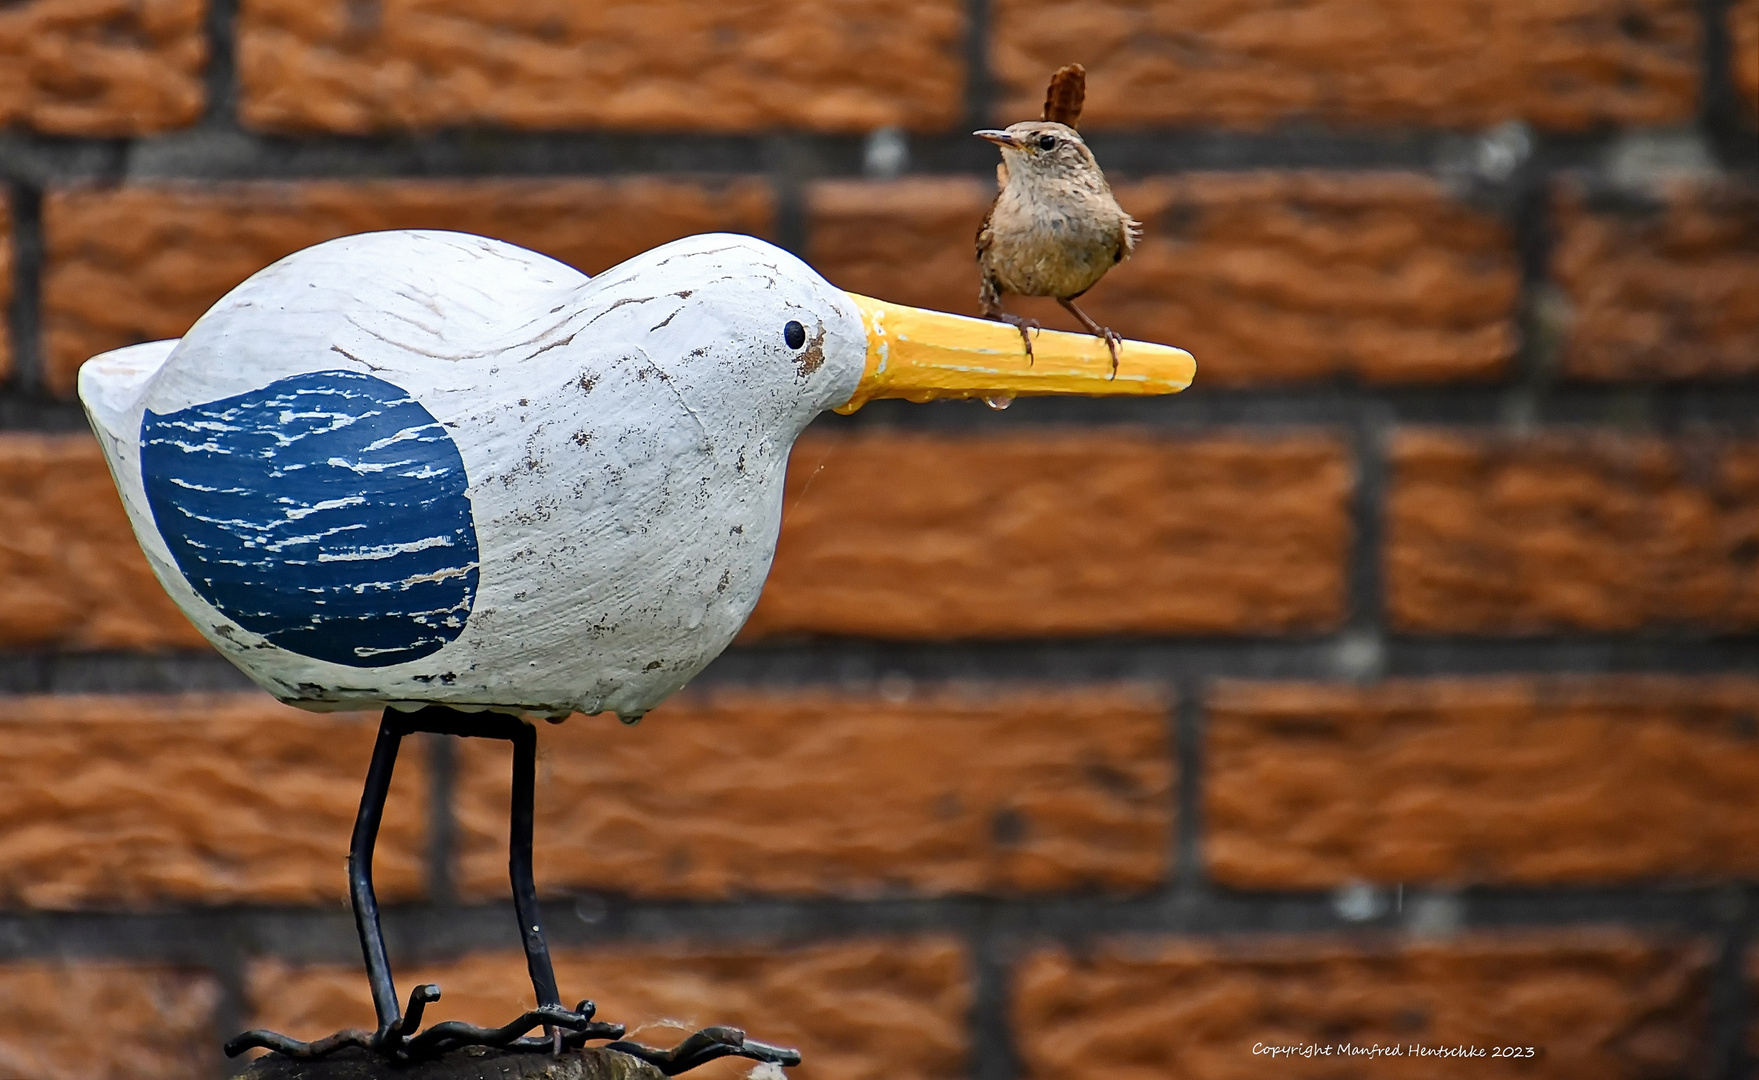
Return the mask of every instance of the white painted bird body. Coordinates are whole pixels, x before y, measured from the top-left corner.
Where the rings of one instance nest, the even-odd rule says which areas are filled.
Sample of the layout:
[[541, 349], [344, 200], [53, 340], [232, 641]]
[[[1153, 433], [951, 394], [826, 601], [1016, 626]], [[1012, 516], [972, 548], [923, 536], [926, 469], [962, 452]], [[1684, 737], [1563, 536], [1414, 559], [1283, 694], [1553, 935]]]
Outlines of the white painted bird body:
[[[988, 323], [887, 305], [838, 290], [789, 253], [749, 237], [715, 234], [688, 238], [647, 252], [592, 279], [554, 260], [502, 242], [457, 233], [410, 231], [351, 236], [303, 250], [261, 271], [222, 299], [181, 338], [101, 354], [81, 368], [79, 389], [144, 552], [161, 583], [209, 641], [274, 696], [309, 709], [444, 705], [560, 715], [576, 711], [639, 716], [684, 684], [729, 644], [757, 602], [779, 535], [784, 471], [793, 441], [817, 414], [880, 396], [922, 397], [1055, 392], [1167, 393], [1190, 381], [1189, 355], [1135, 342], [1142, 369], [1112, 386], [1070, 391], [1110, 365], [1075, 335], [1062, 365], [1042, 344], [1030, 369]], [[956, 339], [950, 350], [899, 329], [934, 325]]]

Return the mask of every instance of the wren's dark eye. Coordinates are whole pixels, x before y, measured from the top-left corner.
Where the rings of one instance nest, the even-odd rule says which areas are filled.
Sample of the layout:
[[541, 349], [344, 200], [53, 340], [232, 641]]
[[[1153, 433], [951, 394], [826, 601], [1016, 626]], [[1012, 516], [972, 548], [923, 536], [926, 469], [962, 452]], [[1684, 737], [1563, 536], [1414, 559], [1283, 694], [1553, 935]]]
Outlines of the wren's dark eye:
[[1057, 143], [1055, 136], [1047, 134], [1040, 136], [1037, 141], [1041, 150], [1047, 151], [1053, 149]]
[[797, 321], [790, 321], [785, 324], [784, 331], [784, 338], [787, 345], [790, 349], [799, 349], [804, 345], [806, 337], [805, 330], [802, 324]]

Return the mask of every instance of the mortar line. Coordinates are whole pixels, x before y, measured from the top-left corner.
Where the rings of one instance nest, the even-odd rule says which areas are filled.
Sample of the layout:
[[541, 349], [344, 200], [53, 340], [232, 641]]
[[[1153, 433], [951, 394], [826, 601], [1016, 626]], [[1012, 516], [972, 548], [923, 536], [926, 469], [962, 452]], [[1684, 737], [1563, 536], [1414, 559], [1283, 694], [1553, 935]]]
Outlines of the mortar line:
[[[210, 962], [209, 971], [219, 985], [220, 993], [212, 1019], [212, 1029], [216, 1046], [221, 1045], [246, 1029], [250, 1022], [252, 1010], [249, 998], [248, 973], [249, 956], [244, 942], [240, 940], [242, 927], [232, 926], [224, 933], [214, 935], [215, 950]], [[220, 1074], [225, 1077], [237, 1076], [248, 1067], [252, 1059], [245, 1057], [227, 1059], [222, 1055], [220, 1059]]]
[[1176, 702], [1170, 719], [1176, 757], [1175, 770], [1177, 781], [1172, 888], [1175, 893], [1190, 896], [1200, 895], [1207, 885], [1204, 845], [1205, 816], [1203, 799], [1205, 787], [1208, 681], [1199, 675], [1175, 680]]
[[996, 927], [988, 911], [981, 911], [967, 937], [973, 991], [972, 1004], [967, 1023], [971, 1041], [969, 1052], [969, 1074], [972, 1080], [1014, 1080], [1020, 1074], [1017, 1043], [1011, 1015], [1012, 981], [1018, 950], [1015, 943]]
[[12, 296], [6, 310], [12, 359], [12, 372], [6, 386], [28, 401], [42, 398], [43, 365], [40, 346], [41, 284], [43, 264], [42, 190], [34, 185], [16, 182], [9, 185], [8, 200], [11, 222], [12, 274]]
[[[762, 175], [767, 171], [766, 148], [784, 138], [815, 158], [824, 176], [862, 176], [864, 136], [798, 130], [736, 134], [557, 130], [530, 132], [475, 128], [390, 132], [374, 140], [325, 132], [294, 136], [257, 132], [237, 125], [235, 100], [228, 114], [217, 96], [236, 97], [235, 74], [215, 73], [213, 108], [198, 124], [156, 135], [124, 139], [0, 133], [0, 172], [45, 185], [131, 177], [204, 180], [339, 178], [348, 179], [619, 175]], [[1117, 177], [1258, 169], [1428, 172], [1449, 132], [1420, 128], [1379, 132], [1287, 130], [1263, 132], [1153, 128], [1092, 131], [1089, 142]], [[961, 129], [911, 133], [912, 173], [993, 177], [993, 151]], [[1549, 139], [1551, 168], [1596, 166], [1617, 133]]]
[[[866, 427], [964, 434], [1129, 427], [1144, 428], [1174, 438], [1200, 438], [1249, 428], [1275, 435], [1296, 431], [1361, 428], [1365, 409], [1391, 426], [1439, 426], [1489, 432], [1508, 427], [1512, 381], [1503, 384], [1450, 386], [1444, 390], [1416, 387], [1386, 389], [1320, 385], [1203, 391], [1182, 399], [1147, 401], [1022, 398], [1006, 413], [960, 404], [871, 403], [855, 417], [826, 420], [816, 430], [842, 434]], [[1545, 428], [1601, 430], [1616, 426], [1615, 414], [1635, 392], [1643, 396], [1659, 435], [1709, 428], [1734, 439], [1759, 436], [1759, 380], [1745, 379], [1723, 382], [1675, 385], [1647, 382], [1605, 387], [1550, 383], [1538, 401], [1534, 423]], [[0, 388], [0, 430], [85, 430], [85, 421], [76, 400], [56, 399]]]
[[805, 188], [815, 170], [805, 158], [809, 155], [796, 136], [781, 134], [768, 138], [765, 143], [766, 174], [770, 184], [775, 206], [775, 239], [778, 245], [805, 260], [810, 240]]
[[1383, 572], [1386, 515], [1392, 479], [1388, 455], [1397, 420], [1383, 404], [1365, 401], [1347, 432], [1354, 479], [1348, 514], [1352, 533], [1347, 557], [1345, 591], [1347, 605], [1341, 629], [1354, 637], [1350, 656], [1339, 656], [1348, 676], [1375, 680], [1384, 673], [1387, 632]]
[[[1502, 422], [1519, 432], [1537, 424], [1541, 412], [1557, 383], [1562, 351], [1567, 347], [1562, 324], [1552, 307], [1554, 295], [1562, 295], [1562, 286], [1553, 277], [1551, 263], [1553, 223], [1549, 205], [1559, 172], [1539, 166], [1549, 152], [1540, 135], [1540, 143], [1512, 181], [1515, 193], [1509, 222], [1520, 275], [1515, 318], [1520, 339], [1512, 362]], [[1627, 394], [1629, 387], [1619, 387], [1618, 392]]]
[[[826, 638], [809, 645], [789, 643], [738, 645], [719, 656], [693, 683], [696, 687], [790, 685], [807, 687], [871, 685], [875, 672], [895, 669], [916, 680], [1035, 684], [1051, 681], [1077, 683], [1222, 678], [1313, 681], [1337, 678], [1337, 653], [1348, 637], [1328, 635], [1315, 638], [1289, 637], [1009, 640], [955, 644]], [[1759, 634], [1695, 635], [1660, 632], [1633, 636], [1470, 637], [1393, 635], [1385, 641], [1385, 676], [1403, 678], [1596, 676], [1616, 673], [1691, 676], [1759, 672]], [[253, 692], [254, 686], [229, 662], [213, 652], [129, 653], [70, 653], [0, 650], [0, 694]]]
[[[570, 949], [615, 944], [724, 944], [731, 941], [802, 945], [868, 938], [959, 937], [1009, 958], [1030, 942], [1073, 942], [1145, 935], [1200, 939], [1241, 934], [1316, 934], [1384, 929], [1387, 942], [1400, 939], [1397, 925], [1348, 923], [1335, 913], [1329, 891], [1249, 892], [1212, 888], [1197, 898], [1155, 892], [1134, 897], [1056, 894], [1016, 897], [929, 896], [891, 900], [761, 898], [735, 901], [667, 901], [604, 897], [606, 917], [590, 925], [566, 918], [567, 896], [545, 894], [552, 947]], [[261, 952], [294, 964], [359, 964], [356, 932], [345, 904], [297, 908], [237, 907], [150, 912], [10, 912], [0, 915], [0, 962], [35, 959], [106, 960], [220, 968], [229, 949], [241, 957]], [[1723, 887], [1673, 888], [1663, 885], [1598, 888], [1463, 889], [1470, 933], [1514, 929], [1561, 932], [1615, 926], [1661, 940], [1704, 937], [1729, 921], [1716, 915]], [[518, 952], [517, 924], [510, 901], [442, 908], [428, 904], [385, 907], [386, 932], [398, 965], [486, 951]]]
[[[1008, 413], [944, 404], [887, 409], [888, 401], [869, 404], [858, 417], [829, 420], [819, 430], [836, 433], [869, 426], [912, 431], [976, 433], [1131, 427], [1179, 438], [1198, 438], [1252, 428], [1274, 435], [1323, 428], [1346, 429], [1362, 425], [1362, 410], [1369, 409], [1392, 426], [1437, 426], [1489, 432], [1508, 427], [1510, 384], [1451, 387], [1447, 396], [1422, 389], [1359, 391], [1323, 386], [1211, 392], [1202, 397], [1155, 403], [1021, 398]], [[1613, 411], [1624, 407], [1632, 393], [1644, 395], [1659, 435], [1707, 427], [1734, 439], [1759, 436], [1759, 386], [1747, 379], [1726, 383], [1685, 386], [1639, 383], [1615, 387], [1551, 386], [1540, 401], [1536, 425], [1569, 430], [1605, 430], [1616, 426]], [[84, 430], [84, 419], [75, 400], [51, 400], [0, 389], [0, 427], [24, 430]]]
[[1730, 24], [1734, 10], [1732, 0], [1699, 0], [1698, 7], [1702, 25], [1701, 89], [1697, 121], [1707, 136], [1713, 152], [1725, 168], [1752, 170], [1759, 167], [1759, 132], [1754, 132], [1759, 118], [1746, 116], [1749, 105], [1743, 101], [1732, 70], [1733, 36]]
[[964, 90], [965, 122], [972, 130], [989, 126], [994, 103], [995, 83], [989, 64], [988, 41], [990, 33], [990, 0], [966, 0], [965, 8], [968, 22], [964, 53], [966, 80]]
[[1748, 1000], [1750, 993], [1746, 971], [1747, 947], [1752, 940], [1752, 927], [1759, 912], [1759, 889], [1732, 884], [1726, 887], [1725, 906], [1716, 913], [1721, 923], [1717, 937], [1717, 955], [1709, 986], [1710, 1007], [1712, 1075], [1717, 1080], [1740, 1080], [1747, 1075], [1746, 1047], [1747, 1027], [1755, 1015]]
[[458, 829], [456, 811], [457, 769], [457, 739], [446, 735], [427, 732], [423, 737], [429, 781], [427, 822], [428, 842], [426, 853], [425, 880], [430, 901], [436, 908], [445, 909], [458, 905], [458, 895], [456, 878]]
[[208, 50], [208, 59], [204, 74], [204, 84], [207, 100], [200, 126], [206, 129], [239, 130], [238, 107], [240, 103], [236, 62], [237, 0], [207, 0], [207, 13], [204, 27]]

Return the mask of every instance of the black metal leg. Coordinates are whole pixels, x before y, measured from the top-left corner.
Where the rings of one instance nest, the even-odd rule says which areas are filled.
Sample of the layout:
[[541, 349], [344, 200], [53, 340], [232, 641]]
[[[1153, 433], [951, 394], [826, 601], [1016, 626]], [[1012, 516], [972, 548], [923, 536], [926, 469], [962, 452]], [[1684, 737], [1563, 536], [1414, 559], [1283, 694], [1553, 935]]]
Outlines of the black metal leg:
[[532, 726], [521, 722], [511, 734], [513, 749], [509, 845], [509, 874], [516, 912], [520, 923], [521, 938], [538, 1007], [559, 1006], [561, 1001], [540, 917], [533, 876], [533, 819], [534, 815], [536, 731]]
[[401, 1014], [382, 933], [372, 878], [372, 865], [376, 842], [404, 728], [391, 709], [384, 710], [352, 836], [348, 870], [352, 907], [374, 1001], [380, 1041], [391, 1035], [401, 1022]]
[[[532, 866], [536, 731], [530, 724], [506, 714], [470, 713], [432, 705], [412, 714], [384, 711], [354, 830], [348, 866], [351, 898], [379, 1025], [375, 1033], [349, 1029], [309, 1043], [265, 1030], [247, 1031], [225, 1044], [228, 1057], [258, 1046], [300, 1059], [320, 1058], [347, 1046], [362, 1047], [399, 1060], [427, 1059], [462, 1047], [479, 1046], [530, 1051], [582, 1046], [592, 1039], [622, 1039], [623, 1025], [593, 1021], [594, 1004], [582, 1000], [573, 1012], [562, 1007], [537, 903]], [[445, 1021], [417, 1033], [426, 1005], [441, 998], [438, 986], [423, 983], [412, 991], [406, 1013], [400, 1013], [372, 882], [372, 858], [402, 737], [415, 732], [506, 739], [514, 747], [509, 842], [509, 876], [537, 1006], [501, 1028], [485, 1028], [458, 1021]], [[738, 1029], [712, 1026], [692, 1035], [669, 1051], [620, 1040], [610, 1047], [643, 1058], [670, 1076], [723, 1056], [735, 1056], [787, 1065], [799, 1063], [798, 1052], [750, 1040]], [[542, 1039], [525, 1035], [540, 1025], [547, 1034]]]

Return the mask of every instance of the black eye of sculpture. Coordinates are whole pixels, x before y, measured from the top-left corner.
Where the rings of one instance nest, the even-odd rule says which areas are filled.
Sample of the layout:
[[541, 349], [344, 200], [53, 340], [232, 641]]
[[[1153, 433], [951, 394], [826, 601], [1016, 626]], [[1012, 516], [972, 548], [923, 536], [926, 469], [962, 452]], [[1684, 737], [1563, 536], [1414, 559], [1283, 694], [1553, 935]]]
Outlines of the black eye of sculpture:
[[1057, 141], [1054, 136], [1047, 134], [1039, 136], [1038, 143], [1041, 150], [1050, 150], [1054, 148]]
[[804, 326], [799, 321], [790, 321], [785, 324], [784, 331], [785, 342], [790, 349], [799, 349], [804, 345], [806, 336]]

